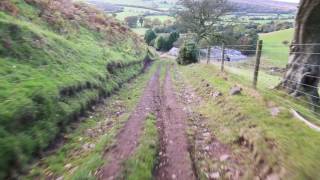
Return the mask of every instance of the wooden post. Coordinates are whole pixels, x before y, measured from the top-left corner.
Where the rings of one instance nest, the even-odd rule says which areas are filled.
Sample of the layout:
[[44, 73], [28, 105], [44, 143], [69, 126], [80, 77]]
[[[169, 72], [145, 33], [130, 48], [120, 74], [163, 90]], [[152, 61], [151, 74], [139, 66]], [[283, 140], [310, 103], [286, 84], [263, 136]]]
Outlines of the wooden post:
[[226, 45], [222, 44], [222, 51], [221, 58], [222, 56], [221, 63], [221, 72], [224, 72], [224, 68], [225, 54], [225, 46]]
[[261, 40], [259, 40], [257, 44], [256, 53], [256, 60], [254, 72], [253, 86], [256, 90], [257, 86], [258, 76], [259, 74], [260, 62], [262, 51], [263, 41]]
[[211, 46], [209, 45], [207, 49], [207, 64], [209, 64], [210, 60], [211, 56], [210, 58], [211, 54]]
[[201, 51], [199, 47], [198, 50], [198, 63], [201, 63]]

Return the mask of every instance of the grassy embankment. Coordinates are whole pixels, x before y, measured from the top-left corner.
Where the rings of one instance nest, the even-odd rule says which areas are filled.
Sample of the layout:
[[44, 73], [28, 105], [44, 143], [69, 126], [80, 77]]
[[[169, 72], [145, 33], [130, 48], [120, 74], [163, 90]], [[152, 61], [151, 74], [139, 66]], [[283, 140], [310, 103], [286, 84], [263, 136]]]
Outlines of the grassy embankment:
[[[250, 88], [251, 83], [241, 76], [231, 73], [221, 74], [215, 66], [211, 65], [191, 65], [193, 66], [181, 67], [179, 69], [185, 78], [195, 89], [198, 95], [202, 96], [204, 100], [196, 111], [202, 114], [207, 118], [212, 130], [219, 140], [233, 147], [235, 153], [239, 153], [238, 148], [247, 148], [251, 151], [253, 163], [251, 170], [248, 170], [246, 175], [250, 180], [255, 173], [263, 177], [275, 173], [287, 179], [312, 179], [319, 176], [318, 168], [320, 164], [318, 160], [320, 147], [319, 143], [320, 137], [319, 133], [311, 129], [304, 124], [293, 117], [285, 105], [283, 100], [277, 95], [273, 93], [268, 93], [262, 89], [256, 91]], [[236, 84], [240, 84], [244, 89], [242, 95], [234, 96], [229, 96], [229, 89]], [[213, 100], [208, 93], [206, 83], [208, 83], [217, 91], [222, 92], [223, 96]], [[270, 110], [275, 107], [279, 109], [280, 113], [276, 116], [272, 116]]]
[[[98, 168], [102, 166], [105, 162], [103, 156], [105, 149], [112, 146], [115, 142], [115, 137], [128, 119], [128, 118], [138, 102], [149, 79], [155, 72], [160, 63], [157, 61], [146, 74], [140, 76], [132, 82], [125, 84], [121, 90], [106, 100], [106, 105], [101, 105], [95, 114], [81, 122], [75, 130], [65, 134], [67, 140], [65, 144], [50, 155], [43, 158], [32, 167], [30, 172], [26, 178], [29, 179], [34, 179], [36, 178], [45, 179], [49, 177], [63, 177], [66, 179], [78, 179], [85, 178], [87, 179], [94, 178], [94, 174]], [[141, 144], [134, 157], [130, 159], [130, 166], [127, 167], [124, 176], [137, 177], [133, 174], [140, 171], [131, 171], [131, 168], [137, 168], [144, 167], [138, 175], [151, 173], [152, 169], [148, 169], [155, 160], [153, 160], [155, 151], [157, 150], [157, 134], [155, 134], [154, 129], [156, 129], [153, 116], [149, 116], [146, 122], [144, 134], [139, 142]], [[143, 154], [143, 159], [139, 159]], [[88, 146], [93, 146], [90, 148], [86, 147]], [[147, 162], [147, 166], [143, 164]]]
[[140, 73], [143, 67], [143, 61], [146, 56], [145, 46], [136, 35], [116, 21], [100, 12], [81, 3], [73, 4], [66, 4], [59, 1], [51, 5], [47, 2], [35, 0], [21, 0], [9, 1], [1, 2], [0, 23], [0, 87], [0, 179], [10, 176], [15, 176], [18, 171], [23, 169], [32, 156], [39, 154], [54, 140], [58, 133], [64, 130], [67, 124], [84, 114], [87, 109], [101, 98], [109, 95], [115, 90], [119, 89], [123, 83]]

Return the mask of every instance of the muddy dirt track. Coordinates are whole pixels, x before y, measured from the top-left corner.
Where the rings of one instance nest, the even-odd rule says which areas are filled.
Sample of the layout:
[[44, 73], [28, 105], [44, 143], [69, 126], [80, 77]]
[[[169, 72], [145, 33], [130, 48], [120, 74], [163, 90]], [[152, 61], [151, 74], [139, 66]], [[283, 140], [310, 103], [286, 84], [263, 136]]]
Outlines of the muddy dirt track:
[[193, 169], [189, 151], [188, 150], [188, 144], [186, 132], [186, 125], [187, 117], [181, 106], [178, 102], [174, 91], [171, 76], [168, 67], [167, 70], [163, 86], [162, 96], [161, 103], [161, 112], [159, 117], [161, 133], [161, 144], [159, 156], [160, 158], [160, 162], [156, 168], [155, 179], [161, 180], [176, 179], [180, 179], [187, 180], [196, 179]]
[[186, 125], [187, 117], [181, 106], [177, 102], [176, 96], [174, 92], [170, 72], [170, 65], [166, 69], [166, 73], [162, 89], [160, 85], [159, 75], [161, 66], [160, 68], [159, 66], [157, 72], [153, 75], [144, 91], [143, 95], [140, 100], [136, 108], [129, 118], [123, 129], [119, 133], [116, 138], [116, 142], [114, 146], [106, 151], [105, 155], [106, 165], [99, 171], [98, 176], [99, 179], [117, 179], [119, 176], [122, 169], [122, 162], [129, 158], [135, 151], [138, 145], [138, 141], [143, 128], [144, 121], [149, 113], [153, 113], [157, 115], [157, 124], [160, 136], [160, 148], [158, 156], [159, 161], [155, 169], [154, 178], [160, 180], [180, 179], [187, 180], [191, 180], [196, 179], [193, 169], [189, 151], [188, 150], [188, 144], [186, 132]]
[[143, 129], [143, 124], [148, 114], [156, 111], [158, 107], [160, 90], [159, 81], [159, 76], [160, 68], [158, 68], [157, 72], [153, 75], [144, 91], [143, 95], [140, 100], [136, 108], [129, 118], [123, 129], [119, 133], [116, 138], [116, 144], [111, 148], [106, 150], [105, 154], [105, 158], [107, 165], [103, 167], [98, 174], [98, 179], [117, 179], [117, 177], [121, 171], [121, 163], [125, 160], [129, 158], [134, 152], [137, 146], [140, 135]]

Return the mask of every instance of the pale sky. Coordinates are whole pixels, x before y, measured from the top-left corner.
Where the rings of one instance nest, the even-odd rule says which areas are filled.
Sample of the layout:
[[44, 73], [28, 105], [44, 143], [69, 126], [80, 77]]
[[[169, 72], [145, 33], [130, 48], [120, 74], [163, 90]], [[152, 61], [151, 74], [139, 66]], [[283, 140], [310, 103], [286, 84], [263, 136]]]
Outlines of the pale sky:
[[277, 0], [277, 1], [290, 2], [298, 3], [300, 1], [298, 0]]

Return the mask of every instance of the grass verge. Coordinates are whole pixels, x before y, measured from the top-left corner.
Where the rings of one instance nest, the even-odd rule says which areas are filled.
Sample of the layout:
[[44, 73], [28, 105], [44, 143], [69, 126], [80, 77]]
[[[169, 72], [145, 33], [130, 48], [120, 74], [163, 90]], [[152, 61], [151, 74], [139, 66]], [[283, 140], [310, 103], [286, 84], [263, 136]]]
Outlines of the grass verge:
[[[320, 147], [319, 143], [320, 138], [320, 134], [294, 118], [286, 107], [277, 103], [277, 96], [267, 95], [262, 92], [256, 91], [252, 89], [240, 80], [232, 73], [221, 74], [215, 66], [207, 65], [192, 65], [185, 67], [178, 67], [187, 81], [193, 86], [196, 91], [204, 100], [196, 111], [208, 118], [211, 129], [220, 141], [233, 147], [235, 153], [242, 152], [240, 148], [247, 148], [251, 153], [251, 157], [245, 165], [253, 161], [245, 177], [250, 179], [256, 176], [265, 177], [277, 176], [280, 177], [286, 177], [286, 179], [313, 179], [320, 176], [318, 170], [320, 156], [319, 153]], [[234, 96], [229, 96], [229, 91], [236, 83], [244, 88], [242, 95]], [[224, 95], [214, 100], [208, 92], [207, 84]], [[271, 109], [275, 107], [281, 111], [275, 116], [271, 116]]]

